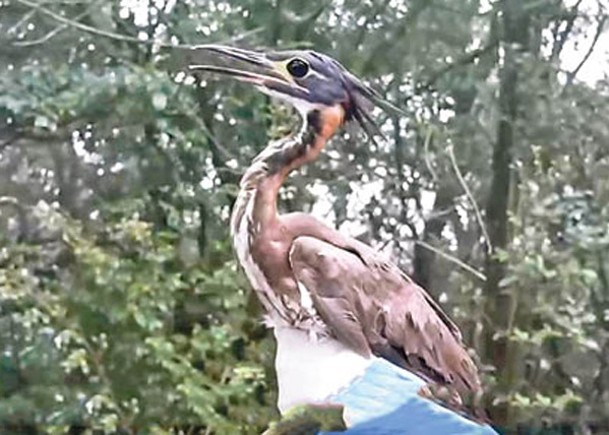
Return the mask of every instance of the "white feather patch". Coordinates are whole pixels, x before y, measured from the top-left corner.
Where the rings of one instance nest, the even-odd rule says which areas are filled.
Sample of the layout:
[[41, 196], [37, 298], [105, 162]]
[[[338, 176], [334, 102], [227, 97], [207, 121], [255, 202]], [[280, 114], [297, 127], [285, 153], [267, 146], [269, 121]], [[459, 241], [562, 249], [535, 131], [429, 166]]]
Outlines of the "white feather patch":
[[322, 337], [312, 340], [308, 332], [291, 327], [278, 326], [273, 329], [277, 342], [276, 367], [279, 390], [278, 405], [279, 411], [283, 414], [293, 406], [304, 404], [315, 404], [326, 403], [327, 399], [349, 385], [355, 379], [363, 375], [367, 367], [372, 363], [373, 359], [364, 357], [351, 350], [335, 339], [328, 337]]
[[247, 198], [238, 198], [247, 202], [245, 205], [245, 211], [241, 221], [237, 223], [236, 231], [233, 236], [234, 240], [234, 245], [238, 258], [249, 281], [258, 292], [262, 303], [265, 307], [268, 317], [265, 322], [273, 325], [287, 322], [281, 318], [278, 308], [282, 305], [276, 294], [270, 287], [263, 273], [253, 259], [250, 252], [249, 233], [249, 225], [251, 224], [254, 204], [254, 194]]
[[313, 305], [313, 301], [310, 293], [308, 289], [298, 280], [297, 283], [300, 295], [300, 303], [303, 309], [310, 313], [310, 314], [315, 315], [315, 310]]

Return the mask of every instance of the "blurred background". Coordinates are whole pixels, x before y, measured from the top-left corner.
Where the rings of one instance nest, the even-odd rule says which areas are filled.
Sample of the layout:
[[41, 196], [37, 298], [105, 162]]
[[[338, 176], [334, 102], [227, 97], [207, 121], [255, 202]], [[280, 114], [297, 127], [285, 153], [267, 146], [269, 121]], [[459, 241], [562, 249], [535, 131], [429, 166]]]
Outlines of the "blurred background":
[[82, 433], [93, 428], [112, 433], [258, 434], [275, 417], [272, 337], [260, 323], [261, 313], [233, 259], [226, 224], [241, 172], [269, 140], [286, 134], [296, 124], [292, 113], [247, 86], [184, 74], [183, 50], [190, 44], [218, 42], [251, 48], [313, 48], [333, 56], [409, 114], [402, 117], [374, 112], [388, 139], [371, 142], [355, 125], [334, 140], [319, 161], [293, 175], [282, 193], [282, 210], [304, 210], [386, 252], [443, 304], [463, 330], [465, 341], [476, 350], [488, 390], [487, 402], [495, 422], [509, 433], [536, 434], [609, 433], [609, 38], [605, 32], [609, 5], [606, 0], [397, 0], [304, 2], [293, 0], [0, 0], [0, 425], [6, 433]]

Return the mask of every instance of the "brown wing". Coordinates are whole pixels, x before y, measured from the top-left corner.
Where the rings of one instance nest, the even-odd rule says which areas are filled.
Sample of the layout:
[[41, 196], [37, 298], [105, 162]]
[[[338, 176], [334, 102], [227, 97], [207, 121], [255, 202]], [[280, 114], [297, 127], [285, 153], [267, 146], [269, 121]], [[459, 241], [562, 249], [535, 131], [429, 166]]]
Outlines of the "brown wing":
[[[424, 290], [413, 283], [395, 266], [384, 262], [372, 248], [362, 244], [357, 248], [358, 254], [354, 253], [313, 237], [297, 237], [293, 243], [290, 253], [290, 261], [296, 280], [310, 292], [314, 307], [336, 337], [363, 355], [375, 354], [418, 374], [429, 381], [449, 386], [462, 394], [477, 393], [481, 387], [476, 367], [462, 344], [459, 330]], [[359, 254], [362, 249], [365, 260]]]

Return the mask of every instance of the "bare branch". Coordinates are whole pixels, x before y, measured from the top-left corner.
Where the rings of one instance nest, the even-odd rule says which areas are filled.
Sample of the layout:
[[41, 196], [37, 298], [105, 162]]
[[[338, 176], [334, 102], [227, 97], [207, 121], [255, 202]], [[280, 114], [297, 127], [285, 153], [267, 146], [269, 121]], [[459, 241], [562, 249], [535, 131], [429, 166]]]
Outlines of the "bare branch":
[[[21, 47], [26, 47], [30, 46], [43, 44], [47, 42], [62, 31], [68, 28], [70, 26], [66, 23], [63, 23], [42, 37], [35, 40], [21, 41], [14, 42], [13, 45]], [[91, 8], [88, 8], [86, 11], [78, 15], [73, 20], [78, 21], [84, 17], [89, 14]]]
[[454, 153], [453, 147], [454, 146], [450, 145], [447, 151], [450, 157], [451, 163], [459, 182], [466, 194], [466, 195], [474, 210], [476, 218], [480, 227], [484, 237], [487, 250], [487, 253], [491, 253], [493, 249], [492, 244], [479, 208], [469, 188], [458, 167]]
[[424, 143], [424, 158], [426, 166], [429, 172], [432, 177], [433, 182], [436, 182], [438, 178], [436, 173], [432, 166], [432, 164], [429, 155], [429, 146], [431, 142], [432, 136], [432, 131], [430, 127], [427, 132]]
[[17, 2], [27, 6], [65, 25], [90, 33], [116, 40], [127, 42], [133, 42], [140, 43], [144, 42], [135, 37], [120, 34], [96, 28], [62, 16], [49, 9], [29, 0], [17, 0]]
[[36, 13], [36, 10], [31, 10], [27, 13], [12, 26], [5, 32], [10, 35], [14, 33], [27, 21]]
[[18, 199], [12, 196], [0, 196], [0, 205], [7, 205], [15, 206], [19, 204], [19, 203]]
[[[157, 41], [149, 40], [145, 41], [135, 37], [105, 30], [90, 26], [73, 19], [67, 18], [45, 7], [38, 3], [27, 0], [15, 0], [19, 3], [29, 7], [64, 25], [74, 28], [78, 30], [118, 41], [134, 43], [145, 45], [156, 45], [162, 48], [193, 49], [199, 45], [183, 44], [175, 44], [161, 43]], [[223, 41], [218, 41], [215, 43], [231, 43], [260, 32], [264, 29], [259, 27], [227, 39]], [[13, 45], [27, 45], [27, 42], [18, 42]]]
[[458, 258], [443, 251], [421, 240], [416, 240], [414, 243], [423, 247], [429, 250], [451, 262], [457, 265], [470, 273], [480, 280], [484, 282], [486, 281], [486, 276], [481, 272], [464, 262]]
[[[557, 59], [560, 55], [569, 36], [573, 28], [575, 22], [578, 17], [578, 11], [579, 7], [583, 0], [578, 0], [574, 6], [570, 9], [566, 23], [566, 27], [562, 32], [558, 33], [557, 29], [555, 35], [556, 33], [555, 41], [553, 45], [552, 50], [551, 59]], [[561, 25], [560, 22], [559, 22], [556, 29]]]
[[430, 87], [438, 80], [447, 73], [458, 67], [468, 65], [475, 61], [483, 55], [496, 47], [498, 43], [497, 39], [493, 39], [485, 45], [471, 52], [459, 59], [444, 66], [438, 70], [429, 74], [427, 80], [419, 85], [425, 88]]
[[195, 110], [185, 107], [184, 106], [183, 110], [186, 117], [197, 125], [213, 147], [222, 154], [224, 159], [229, 160], [236, 159], [235, 155], [224, 146], [222, 145], [221, 141], [216, 138], [207, 124], [195, 112]]
[[588, 50], [585, 55], [575, 69], [567, 75], [567, 84], [572, 84], [576, 76], [587, 61], [593, 52], [600, 37], [602, 33], [604, 25], [607, 19], [607, 15], [603, 15], [603, 16], [599, 18], [595, 34], [591, 44]]

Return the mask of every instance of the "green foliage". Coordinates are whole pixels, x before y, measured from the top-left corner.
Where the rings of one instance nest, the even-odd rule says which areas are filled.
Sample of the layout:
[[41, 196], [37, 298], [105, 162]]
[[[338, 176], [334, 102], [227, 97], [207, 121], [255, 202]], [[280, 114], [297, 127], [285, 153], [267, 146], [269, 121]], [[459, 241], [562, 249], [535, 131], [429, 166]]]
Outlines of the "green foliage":
[[288, 435], [297, 433], [302, 435], [311, 434], [316, 434], [321, 431], [326, 432], [340, 432], [346, 430], [346, 426], [343, 418], [344, 410], [343, 406], [327, 406], [303, 405], [296, 406], [288, 411], [279, 422], [272, 422], [268, 429], [262, 435]]
[[[266, 404], [268, 382], [261, 364], [266, 363], [267, 346], [247, 335], [244, 286], [232, 261], [214, 270], [184, 267], [177, 255], [175, 231], [154, 232], [150, 224], [132, 218], [105, 225], [103, 232], [93, 232], [50, 209], [38, 212], [55, 239], [44, 244], [17, 244], [6, 250], [0, 281], [0, 300], [4, 333], [0, 342], [4, 350], [3, 374], [10, 382], [2, 383], [3, 404], [0, 421], [10, 427], [35, 423], [45, 426], [84, 425], [110, 432], [122, 427], [140, 427], [155, 423], [161, 427], [202, 425], [221, 433], [247, 432], [262, 428], [268, 418], [264, 412], [251, 410]], [[196, 322], [184, 322], [184, 316], [196, 317]], [[198, 301], [199, 307], [187, 307], [191, 300]]]
[[[205, 0], [140, 2], [140, 9], [115, 0], [89, 2], [0, 0], [0, 422], [9, 431], [63, 433], [84, 426], [108, 432], [260, 433], [275, 416], [272, 341], [260, 321], [261, 314], [233, 260], [226, 226], [240, 173], [269, 139], [283, 135], [294, 123], [290, 111], [269, 105], [267, 98], [240, 84], [199, 82], [184, 73], [184, 44], [223, 42], [247, 46], [311, 47], [335, 56], [357, 75], [365, 78], [408, 114], [402, 118], [374, 112], [388, 139], [373, 144], [355, 128], [334, 140], [320, 160], [292, 177], [282, 193], [282, 209], [308, 211], [386, 251], [443, 303], [463, 329], [465, 341], [477, 351], [488, 387], [489, 407], [504, 410], [501, 424], [524, 433], [593, 433], [609, 426], [609, 178], [608, 82], [584, 83], [564, 69], [566, 57], [584, 58], [585, 53], [569, 50], [608, 13], [599, 2], [598, 13], [572, 2], [542, 1], [487, 2], [455, 0], [304, 2], [294, 0], [215, 2]], [[486, 213], [502, 180], [492, 161], [496, 149], [508, 143], [509, 192], [505, 218]], [[494, 286], [424, 246], [445, 252], [487, 275], [496, 264], [500, 275]], [[493, 234], [504, 223], [506, 240], [490, 251], [481, 225]], [[506, 5], [512, 5], [516, 24], [509, 21]]]

